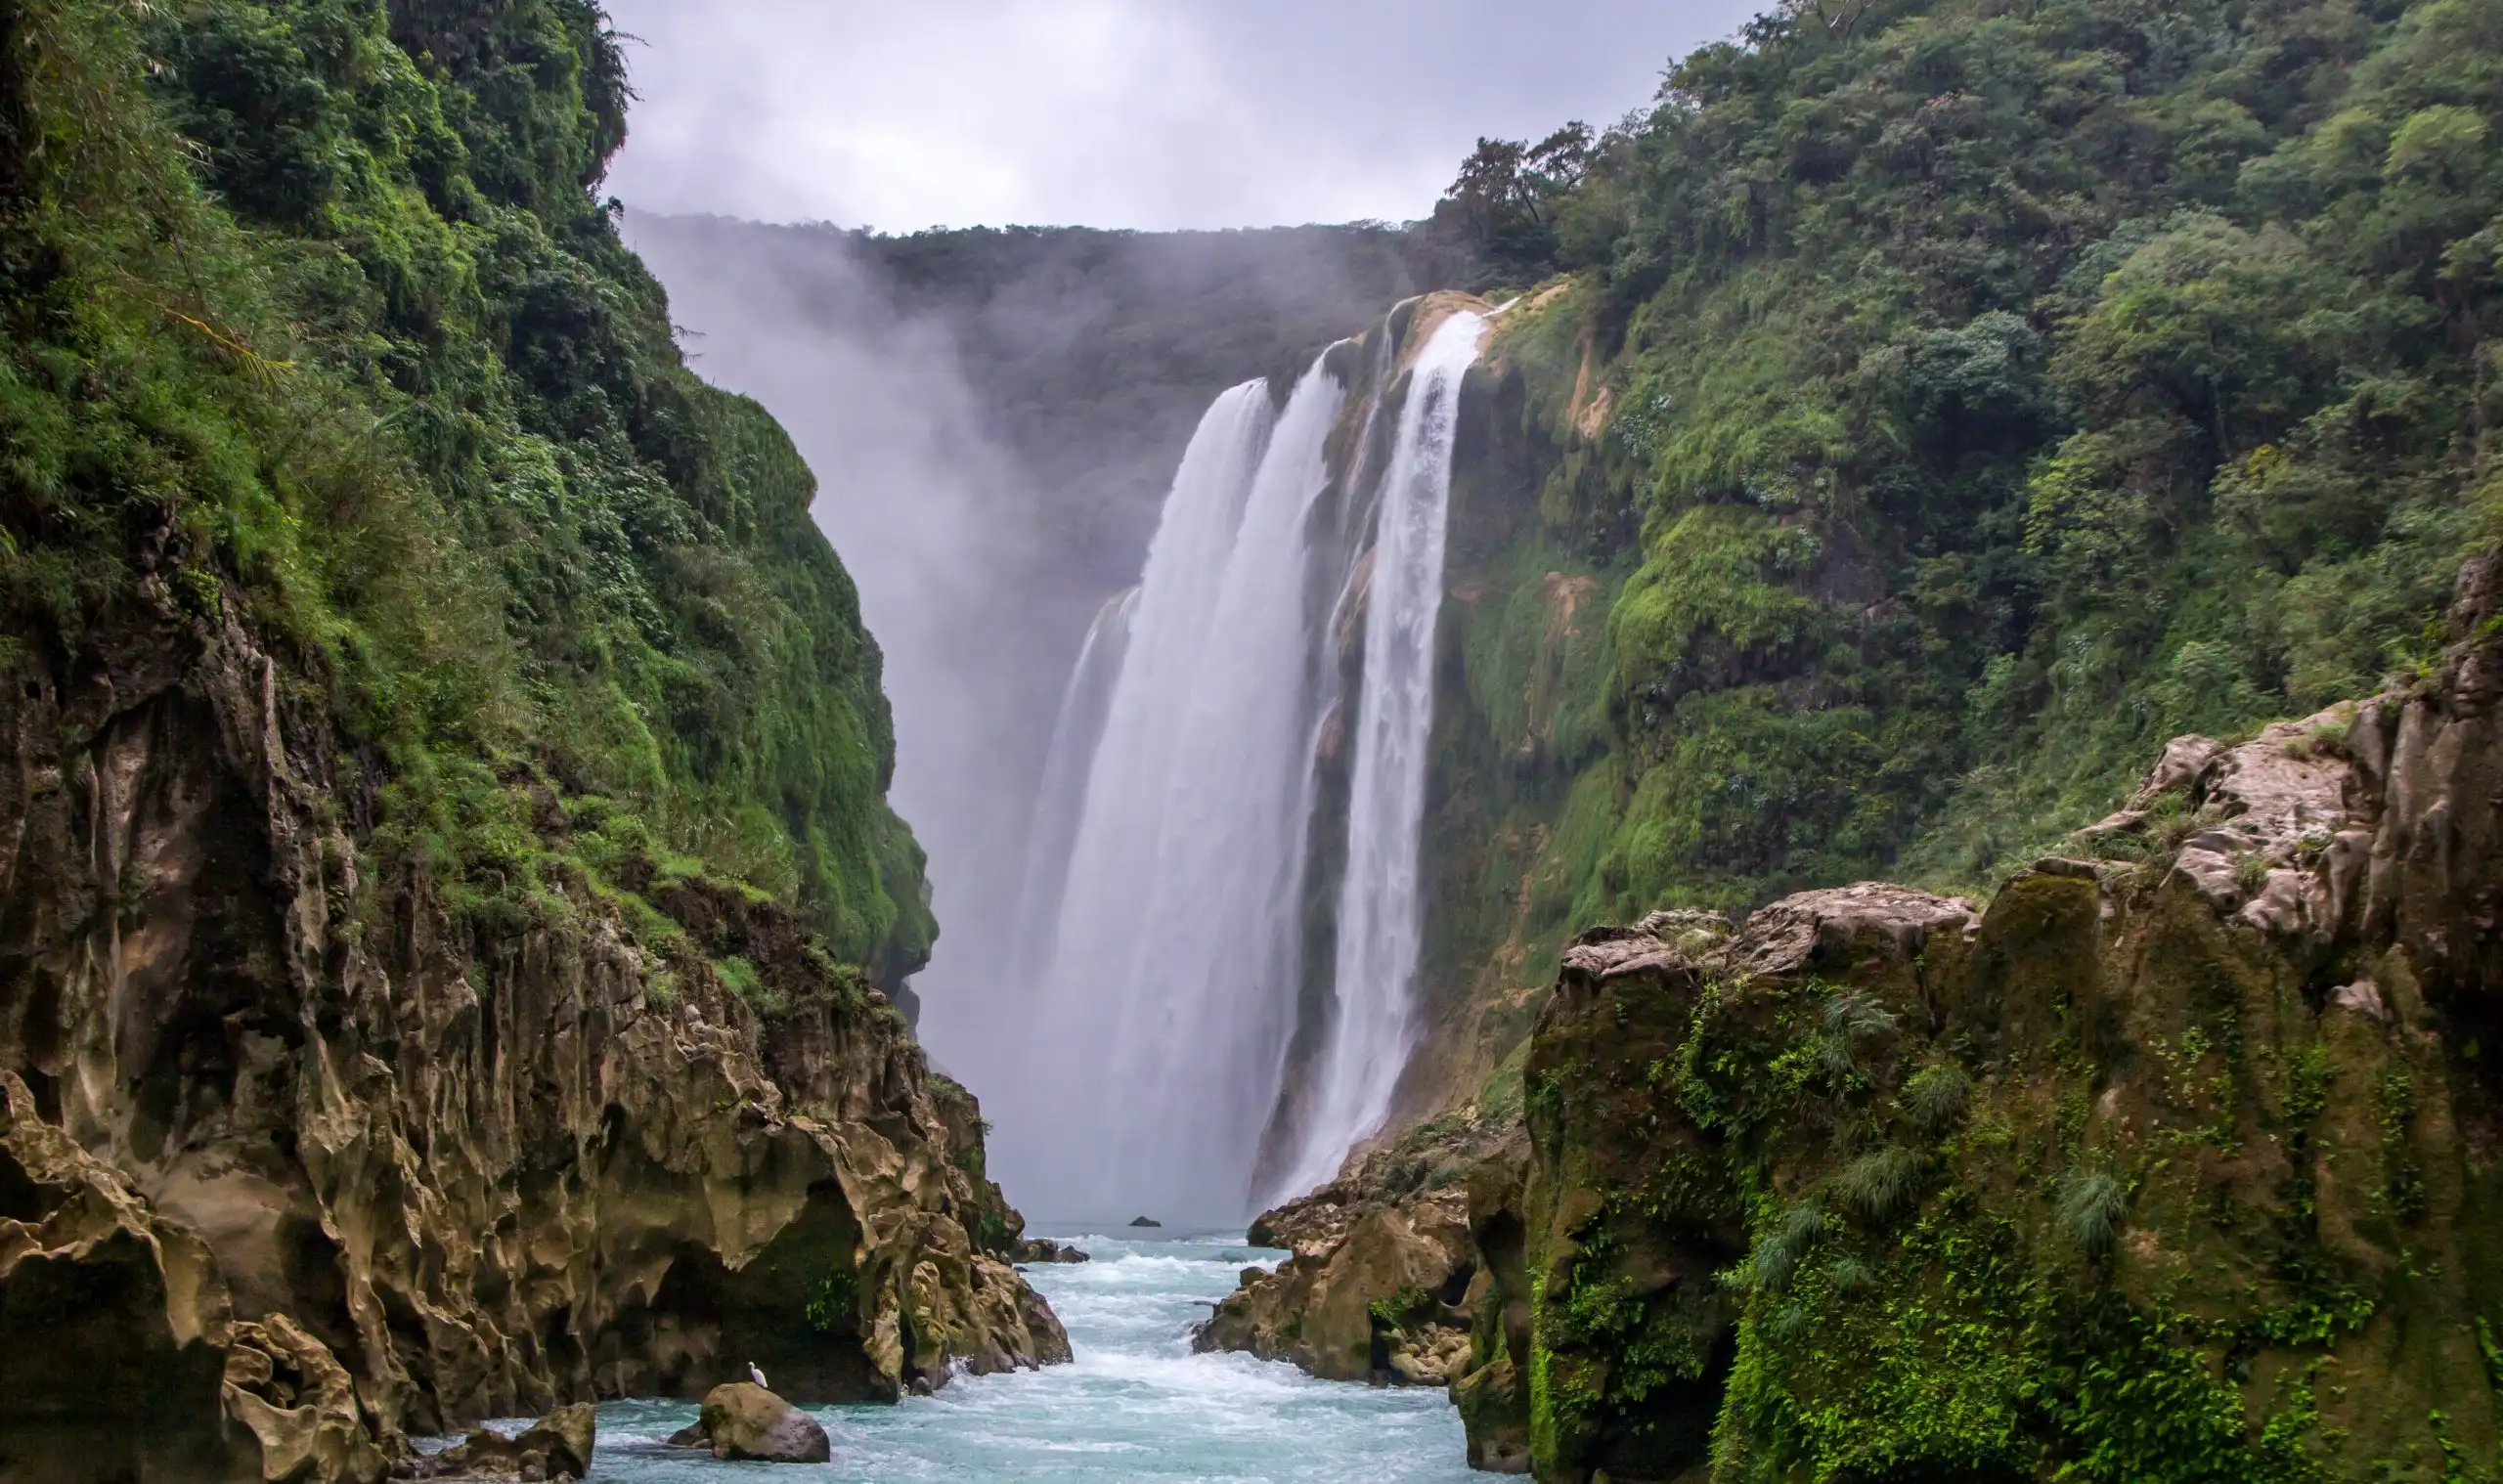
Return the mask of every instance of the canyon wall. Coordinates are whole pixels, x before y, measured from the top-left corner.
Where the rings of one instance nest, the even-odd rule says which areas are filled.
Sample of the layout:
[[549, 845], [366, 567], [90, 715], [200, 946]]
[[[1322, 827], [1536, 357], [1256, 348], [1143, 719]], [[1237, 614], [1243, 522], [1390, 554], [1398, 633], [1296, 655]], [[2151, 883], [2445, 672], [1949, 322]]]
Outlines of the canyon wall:
[[[1358, 1335], [1330, 1314], [1369, 1312], [1379, 1355], [1441, 1347], [1455, 1324], [1471, 1327], [1468, 1356], [1450, 1369], [1474, 1465], [1558, 1479], [2479, 1478], [2497, 1449], [2495, 1214], [2493, 1039], [2503, 874], [2503, 552], [2470, 564], [2446, 623], [2458, 642], [2419, 682], [2231, 742], [2180, 737], [2124, 808], [2007, 881], [1986, 905], [1874, 882], [1786, 896], [1733, 926], [1718, 912], [1667, 911], [1576, 938], [1525, 1054], [1522, 1136], [1425, 1182], [1368, 1164], [1319, 1202], [1359, 1216], [1323, 1225], [1295, 1206], [1263, 1219], [1298, 1253], [1228, 1300], [1205, 1337], [1343, 1374], [1351, 1363], [1265, 1336]], [[1428, 1381], [1412, 1360], [1383, 1378]]]
[[809, 517], [816, 480], [769, 416], [687, 370], [661, 296], [592, 192], [623, 135], [627, 92], [618, 41], [587, 4], [218, 0], [180, 7], [0, 2], [0, 1474], [28, 1479], [379, 1479], [422, 1431], [579, 1399], [694, 1393], [758, 1364], [795, 1400], [887, 1400], [951, 1375], [1066, 1359], [1063, 1331], [1012, 1266], [1023, 1224], [988, 1178], [975, 1099], [930, 1069], [892, 1001], [933, 940], [919, 848], [888, 804], [893, 727], [851, 578]]
[[[168, 608], [68, 672], [14, 671], [21, 701], [0, 721], [13, 770], [0, 806], [0, 920], [10, 924], [1, 1005], [0, 1327], [16, 1337], [0, 1367], [7, 1462], [32, 1478], [97, 1478], [145, 1460], [150, 1477], [377, 1478], [411, 1433], [602, 1396], [694, 1395], [762, 1364], [784, 1394], [807, 1402], [884, 1399], [944, 1382], [952, 1360], [983, 1372], [1068, 1358], [1059, 1325], [1009, 1264], [1022, 1224], [984, 1175], [979, 1113], [969, 1094], [932, 1073], [884, 995], [830, 961], [786, 908], [700, 879], [645, 887], [687, 937], [657, 946], [578, 880], [550, 884], [576, 914], [483, 940], [458, 929], [425, 869], [385, 860], [371, 880], [331, 759], [340, 740], [241, 626], [189, 622]], [[763, 1014], [724, 985], [713, 962], [746, 963], [773, 1008]]]

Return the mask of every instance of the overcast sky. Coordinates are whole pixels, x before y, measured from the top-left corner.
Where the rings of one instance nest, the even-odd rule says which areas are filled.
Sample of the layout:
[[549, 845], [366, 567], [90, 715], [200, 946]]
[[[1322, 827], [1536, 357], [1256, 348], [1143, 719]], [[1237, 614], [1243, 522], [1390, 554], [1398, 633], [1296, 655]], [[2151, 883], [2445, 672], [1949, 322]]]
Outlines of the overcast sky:
[[907, 230], [936, 225], [1076, 224], [1136, 228], [1226, 227], [1423, 216], [1478, 136], [1532, 137], [1575, 116], [1602, 125], [1647, 102], [1669, 58], [1732, 32], [1766, 0], [607, 0], [616, 24], [641, 41], [627, 52], [640, 100], [608, 188], [635, 207]]

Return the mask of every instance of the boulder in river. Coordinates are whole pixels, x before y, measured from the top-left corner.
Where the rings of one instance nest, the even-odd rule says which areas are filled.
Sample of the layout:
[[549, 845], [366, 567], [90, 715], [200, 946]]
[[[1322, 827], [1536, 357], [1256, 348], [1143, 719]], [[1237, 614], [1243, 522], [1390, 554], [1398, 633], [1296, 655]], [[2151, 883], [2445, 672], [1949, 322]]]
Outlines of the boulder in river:
[[697, 1424], [673, 1436], [669, 1441], [677, 1446], [708, 1447], [718, 1460], [821, 1463], [831, 1460], [830, 1438], [821, 1424], [788, 1401], [751, 1382], [733, 1382], [715, 1387], [704, 1399]]
[[595, 1415], [592, 1404], [579, 1403], [556, 1409], [512, 1438], [484, 1428], [473, 1429], [462, 1442], [421, 1461], [412, 1470], [415, 1476], [450, 1480], [493, 1480], [550, 1481], [582, 1478], [589, 1475], [595, 1438]]
[[1020, 1240], [1014, 1251], [1013, 1261], [1018, 1264], [1075, 1264], [1089, 1261], [1089, 1254], [1080, 1249], [1046, 1239], [1035, 1238]]

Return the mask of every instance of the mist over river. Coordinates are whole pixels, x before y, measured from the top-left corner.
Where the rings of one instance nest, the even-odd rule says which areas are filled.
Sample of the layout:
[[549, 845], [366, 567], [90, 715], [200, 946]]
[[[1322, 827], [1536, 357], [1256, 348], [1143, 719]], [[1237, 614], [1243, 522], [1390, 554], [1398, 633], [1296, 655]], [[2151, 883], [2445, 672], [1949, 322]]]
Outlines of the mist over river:
[[1076, 1353], [1074, 1364], [993, 1376], [959, 1376], [932, 1397], [908, 1397], [900, 1404], [811, 1408], [832, 1437], [833, 1459], [824, 1466], [718, 1462], [703, 1451], [665, 1447], [664, 1439], [697, 1418], [693, 1401], [613, 1403], [601, 1407], [593, 1478], [604, 1484], [688, 1484], [755, 1477], [917, 1484], [980, 1480], [1044, 1484], [1095, 1480], [1366, 1481], [1377, 1484], [1459, 1484], [1468, 1479], [1460, 1419], [1439, 1389], [1384, 1389], [1314, 1380], [1286, 1364], [1190, 1352], [1189, 1326], [1231, 1289], [1246, 1265], [1272, 1266], [1286, 1254], [1244, 1244], [1241, 1233], [1157, 1233], [1150, 1237], [1072, 1236], [1094, 1259], [1082, 1265], [1033, 1265], [1028, 1275], [1064, 1321]]

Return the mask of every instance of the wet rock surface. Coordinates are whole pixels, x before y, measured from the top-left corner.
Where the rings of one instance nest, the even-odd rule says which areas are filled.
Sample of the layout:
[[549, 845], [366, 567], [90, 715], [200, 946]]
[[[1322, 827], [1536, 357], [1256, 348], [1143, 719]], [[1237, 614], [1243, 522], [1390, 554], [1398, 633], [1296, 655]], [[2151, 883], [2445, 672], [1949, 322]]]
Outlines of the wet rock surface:
[[1482, 1289], [1468, 1229], [1467, 1173], [1503, 1136], [1493, 1124], [1458, 1116], [1429, 1125], [1351, 1162], [1339, 1180], [1259, 1216], [1248, 1232], [1252, 1244], [1290, 1250], [1275, 1271], [1245, 1269], [1239, 1286], [1193, 1333], [1200, 1351], [1239, 1351], [1293, 1363], [1317, 1377], [1383, 1384], [1443, 1386], [1467, 1357], [1474, 1299]]
[[427, 1458], [406, 1462], [392, 1468], [393, 1477], [452, 1480], [511, 1480], [531, 1484], [589, 1477], [596, 1434], [596, 1418], [591, 1404], [579, 1403], [558, 1409], [511, 1437], [486, 1428], [472, 1429], [461, 1441]]
[[720, 1460], [805, 1463], [830, 1461], [831, 1441], [823, 1426], [784, 1399], [751, 1382], [734, 1382], [716, 1387], [704, 1398], [698, 1422], [669, 1439], [671, 1446], [707, 1449]]
[[[67, 1474], [374, 1480], [411, 1456], [406, 1436], [608, 1396], [700, 1394], [758, 1361], [805, 1402], [890, 1399], [947, 1377], [1067, 1359], [1061, 1327], [1009, 1262], [1023, 1225], [983, 1174], [979, 1108], [929, 1069], [900, 1017], [769, 900], [702, 879], [631, 881], [683, 935], [653, 937], [588, 880], [554, 874], [538, 917], [486, 923], [457, 914], [431, 872], [375, 845], [367, 803], [332, 788], [327, 715], [236, 622], [181, 619], [95, 637], [83, 660], [0, 714], [0, 1321], [48, 1343], [0, 1348], [0, 1433], [21, 1460], [59, 1455]], [[748, 963], [773, 1006], [762, 1015], [711, 970], [730, 955]]]
[[1691, 912], [1588, 933], [1566, 953], [1528, 1052], [1525, 1143], [1479, 1164], [1468, 1183], [1467, 1224], [1479, 1271], [1470, 1352], [1453, 1386], [1476, 1466], [1561, 1480], [1741, 1477], [2162, 1477], [2194, 1455], [2218, 1476], [2446, 1478], [2446, 1459], [2490, 1458], [2499, 1434], [2489, 1332], [2503, 1279], [2486, 1233], [2502, 1204], [2489, 1051], [2503, 1023], [2503, 562], [2471, 566], [2450, 622], [2468, 639], [2421, 685], [2228, 742], [2176, 740], [2126, 809], [2081, 835], [2079, 856], [2042, 860], [1976, 904], [1875, 883], [1786, 898], [1731, 927]]
[[1072, 1245], [1058, 1243], [1048, 1239], [1033, 1238], [1024, 1240], [1017, 1244], [1013, 1254], [1013, 1261], [1017, 1263], [1071, 1264], [1083, 1263], [1090, 1260], [1088, 1253]]

